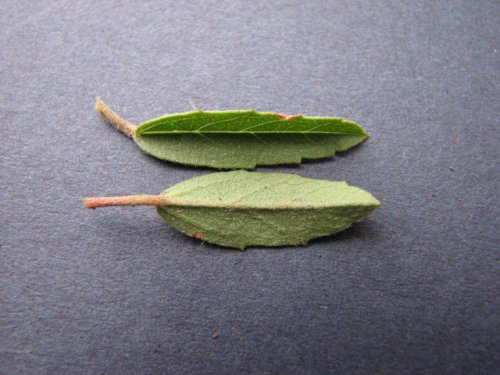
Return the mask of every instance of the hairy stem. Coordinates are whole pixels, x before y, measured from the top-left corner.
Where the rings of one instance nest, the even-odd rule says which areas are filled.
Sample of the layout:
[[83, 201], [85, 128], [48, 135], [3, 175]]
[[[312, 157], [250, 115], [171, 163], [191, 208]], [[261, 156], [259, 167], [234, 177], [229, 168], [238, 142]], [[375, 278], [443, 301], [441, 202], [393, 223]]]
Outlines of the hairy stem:
[[129, 137], [133, 137], [135, 133], [137, 126], [129, 122], [121, 117], [117, 114], [99, 97], [96, 100], [96, 110], [112, 125], [117, 129], [122, 132]]
[[159, 206], [163, 206], [168, 204], [167, 198], [160, 195], [132, 195], [128, 196], [108, 197], [91, 197], [84, 199], [83, 203], [84, 207], [89, 208], [95, 208], [113, 206], [133, 206], [138, 205]]

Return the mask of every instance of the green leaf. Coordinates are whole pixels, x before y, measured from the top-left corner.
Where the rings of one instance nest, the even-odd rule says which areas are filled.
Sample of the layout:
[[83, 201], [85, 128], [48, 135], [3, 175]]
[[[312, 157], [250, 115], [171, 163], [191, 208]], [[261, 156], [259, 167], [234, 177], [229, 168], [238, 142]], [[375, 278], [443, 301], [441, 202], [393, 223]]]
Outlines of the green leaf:
[[366, 139], [368, 135], [358, 124], [338, 118], [292, 116], [248, 110], [246, 111], [199, 111], [165, 116], [148, 121], [138, 126], [133, 138], [143, 151], [157, 158], [178, 163], [219, 168], [237, 168], [252, 169], [259, 165], [270, 165], [294, 163], [298, 164], [304, 159], [313, 159], [333, 156], [336, 151], [345, 151]]
[[344, 182], [335, 182], [305, 178], [297, 175], [274, 173], [263, 173], [240, 171], [216, 173], [200, 176], [178, 184], [168, 189], [161, 194], [169, 204], [159, 206], [157, 210], [161, 217], [175, 228], [186, 234], [208, 242], [224, 246], [243, 249], [248, 246], [268, 246], [305, 245], [310, 239], [335, 233], [350, 227], [353, 223], [363, 219], [380, 204], [371, 194], [358, 188], [349, 186]]
[[305, 245], [310, 239], [335, 233], [347, 228], [354, 223], [363, 219], [380, 204], [371, 194], [358, 188], [349, 186], [344, 182], [336, 182], [312, 179], [290, 174], [249, 172], [241, 170], [237, 171], [213, 173], [193, 178], [169, 188], [159, 195], [138, 195], [119, 197], [95, 197], [85, 199], [84, 204], [87, 208], [127, 205], [149, 205], [156, 206], [160, 216], [175, 228], [188, 235], [212, 243], [224, 246], [243, 249], [248, 246], [268, 246]]
[[356, 123], [338, 118], [291, 116], [274, 113], [257, 112], [253, 110], [241, 111], [216, 111], [210, 112], [200, 111], [163, 116], [146, 122], [138, 126], [133, 125], [112, 111], [99, 97], [96, 102], [96, 109], [115, 127], [128, 136], [133, 138], [142, 150], [157, 158], [178, 163], [227, 169], [252, 169], [259, 165], [269, 165], [299, 163], [304, 159], [313, 159], [333, 156], [336, 151], [344, 151], [358, 144], [367, 138], [368, 134]]

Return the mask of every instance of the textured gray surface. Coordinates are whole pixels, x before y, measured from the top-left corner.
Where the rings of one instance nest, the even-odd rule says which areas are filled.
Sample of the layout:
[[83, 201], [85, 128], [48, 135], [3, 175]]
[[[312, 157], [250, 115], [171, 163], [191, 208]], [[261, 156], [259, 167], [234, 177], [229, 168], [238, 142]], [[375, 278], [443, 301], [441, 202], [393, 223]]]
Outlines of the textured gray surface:
[[[101, 373], [248, 373], [257, 374], [398, 373], [494, 373], [499, 368], [499, 222], [499, 27], [500, 7], [497, 1], [241, 1], [145, 2], [141, 3], [48, 1], [24, 2], [3, 0], [0, 15], [1, 150], [0, 373], [44, 374]], [[131, 121], [138, 122], [166, 113], [191, 110], [190, 100], [204, 110], [254, 108], [266, 111], [342, 116], [360, 122], [373, 137], [355, 150], [335, 159], [273, 169], [318, 178], [343, 180], [372, 192], [384, 204], [369, 220], [333, 238], [315, 241], [305, 248], [251, 249], [246, 252], [228, 251], [183, 236], [164, 224], [151, 208], [118, 208], [89, 211], [80, 207], [83, 196], [161, 192], [165, 187], [207, 171], [161, 163], [141, 153], [131, 141], [108, 126], [93, 110], [95, 96], [100, 95]]]

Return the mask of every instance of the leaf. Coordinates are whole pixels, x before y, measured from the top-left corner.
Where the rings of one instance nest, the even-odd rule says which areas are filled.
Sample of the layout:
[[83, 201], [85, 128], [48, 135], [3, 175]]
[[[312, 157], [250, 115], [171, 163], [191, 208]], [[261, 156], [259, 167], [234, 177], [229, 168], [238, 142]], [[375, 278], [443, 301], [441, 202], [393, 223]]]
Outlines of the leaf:
[[[248, 246], [268, 246], [305, 245], [311, 239], [336, 233], [349, 227], [355, 222], [362, 220], [381, 203], [366, 191], [348, 185], [344, 182], [336, 182], [306, 178], [291, 174], [233, 171], [209, 174], [194, 178], [178, 184], [166, 190], [159, 196], [150, 196], [156, 206], [161, 217], [176, 229], [190, 236], [223, 246], [243, 249]], [[141, 197], [128, 204], [143, 204], [148, 198]], [[96, 207], [116, 204], [85, 204], [89, 207]], [[122, 198], [89, 198], [94, 199], [124, 199]]]
[[[98, 98], [97, 108], [105, 117], [122, 131], [131, 136], [143, 151], [157, 158], [177, 163], [226, 169], [254, 169], [257, 165], [298, 164], [304, 159], [315, 159], [333, 156], [336, 151], [344, 151], [358, 144], [367, 138], [368, 134], [356, 123], [338, 118], [293, 116], [251, 110], [239, 111], [199, 111], [168, 115], [145, 122], [136, 127], [130, 124], [116, 124], [116, 118], [107, 115], [104, 102], [100, 103]], [[112, 114], [116, 115], [107, 107]]]

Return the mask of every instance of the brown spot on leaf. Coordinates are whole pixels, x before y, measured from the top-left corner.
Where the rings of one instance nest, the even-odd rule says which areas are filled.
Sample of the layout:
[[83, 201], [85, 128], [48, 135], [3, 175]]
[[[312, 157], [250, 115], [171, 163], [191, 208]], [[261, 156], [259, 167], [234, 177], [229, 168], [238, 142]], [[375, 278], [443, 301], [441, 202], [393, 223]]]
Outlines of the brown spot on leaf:
[[203, 239], [204, 237], [203, 233], [197, 232], [196, 232], [192, 234], [193, 237], [199, 239]]
[[278, 118], [286, 121], [290, 121], [293, 120], [299, 116], [300, 115], [287, 115], [279, 113], [273, 113], [274, 116]]

